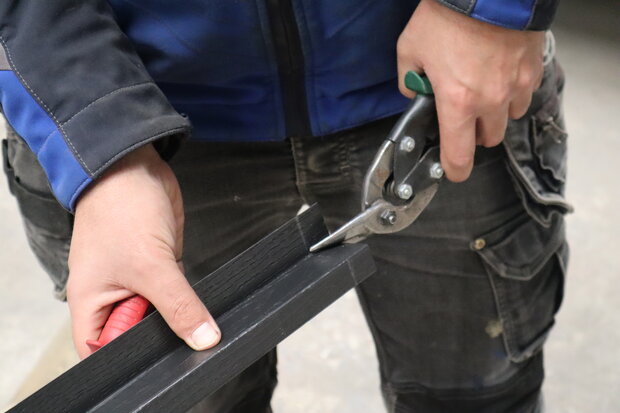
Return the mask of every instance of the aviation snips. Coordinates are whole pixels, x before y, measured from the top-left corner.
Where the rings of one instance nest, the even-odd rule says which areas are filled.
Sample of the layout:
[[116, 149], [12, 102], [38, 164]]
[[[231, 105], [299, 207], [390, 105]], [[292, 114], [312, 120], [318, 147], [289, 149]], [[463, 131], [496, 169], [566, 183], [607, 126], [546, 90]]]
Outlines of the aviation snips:
[[363, 187], [361, 212], [337, 230], [311, 247], [309, 252], [314, 252], [329, 246], [341, 243], [358, 243], [373, 234], [395, 233], [402, 230], [413, 223], [434, 197], [444, 174], [439, 157], [439, 132], [434, 95], [428, 79], [414, 72], [408, 72], [405, 78], [405, 86], [417, 93], [408, 108], [399, 119], [378, 151], [366, 174]]

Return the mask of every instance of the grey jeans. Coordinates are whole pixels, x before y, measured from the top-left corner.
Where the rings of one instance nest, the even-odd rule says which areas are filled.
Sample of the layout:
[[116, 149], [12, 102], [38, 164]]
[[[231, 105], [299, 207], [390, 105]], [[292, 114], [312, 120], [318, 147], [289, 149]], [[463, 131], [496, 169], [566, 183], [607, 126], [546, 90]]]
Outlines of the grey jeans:
[[[434, 200], [411, 227], [392, 235], [373, 236], [368, 241], [380, 271], [356, 290], [376, 345], [384, 398], [388, 412], [430, 412], [465, 413], [538, 412], [542, 409], [541, 387], [543, 379], [542, 347], [561, 302], [568, 254], [562, 217], [570, 208], [563, 196], [566, 167], [566, 137], [559, 105], [564, 75], [555, 61], [548, 65], [542, 87], [536, 93], [528, 115], [509, 124], [504, 145], [491, 149], [478, 148], [472, 178], [461, 184], [444, 182]], [[285, 142], [240, 143], [188, 142], [171, 162], [183, 190], [186, 217], [184, 264], [189, 279], [199, 279], [293, 216], [302, 204], [318, 202], [329, 227], [334, 229], [359, 212], [362, 178], [375, 152], [396, 119], [390, 118], [324, 137], [290, 139]], [[11, 133], [5, 147], [10, 185], [19, 202], [31, 247], [54, 281], [57, 295], [63, 299], [67, 275], [66, 261], [73, 218], [55, 203], [34, 157], [19, 137]], [[270, 399], [277, 380], [275, 349], [211, 397], [207, 398], [191, 411], [221, 413], [270, 413]]]

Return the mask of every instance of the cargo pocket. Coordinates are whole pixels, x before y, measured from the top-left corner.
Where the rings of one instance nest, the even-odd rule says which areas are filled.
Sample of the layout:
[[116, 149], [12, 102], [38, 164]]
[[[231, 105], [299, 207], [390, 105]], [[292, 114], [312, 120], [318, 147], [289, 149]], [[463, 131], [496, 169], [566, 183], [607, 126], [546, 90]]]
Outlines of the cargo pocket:
[[521, 119], [509, 123], [504, 142], [507, 154], [509, 170], [517, 192], [529, 214], [543, 226], [548, 227], [552, 224], [554, 215], [562, 215], [574, 210], [564, 197], [566, 174], [567, 140], [568, 136], [565, 130], [561, 106], [561, 97], [564, 81], [562, 70], [556, 62], [552, 62], [550, 67], [546, 72], [542, 87], [534, 94], [532, 109]]
[[34, 154], [18, 135], [7, 125], [7, 139], [2, 141], [2, 146], [4, 170], [7, 177], [10, 191], [16, 198], [29, 244], [37, 259], [53, 281], [54, 285], [55, 296], [62, 300], [66, 300], [66, 284], [68, 276], [68, 267], [67, 263], [73, 223], [73, 215], [66, 211], [57, 201], [49, 188], [45, 175]]
[[554, 323], [554, 316], [562, 303], [565, 270], [568, 257], [568, 248], [565, 242], [564, 221], [561, 216], [552, 218], [549, 227], [542, 227], [526, 213], [522, 214], [500, 228], [481, 236], [472, 242], [472, 248], [481, 257], [492, 287], [506, 351], [510, 359], [514, 362], [524, 361], [539, 351]]

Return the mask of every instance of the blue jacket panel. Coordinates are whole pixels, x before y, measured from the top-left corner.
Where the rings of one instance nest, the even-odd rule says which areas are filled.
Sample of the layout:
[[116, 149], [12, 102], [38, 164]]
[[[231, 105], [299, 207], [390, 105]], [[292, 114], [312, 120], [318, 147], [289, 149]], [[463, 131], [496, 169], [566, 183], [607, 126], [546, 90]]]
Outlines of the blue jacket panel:
[[396, 41], [419, 2], [413, 0], [351, 1], [330, 2], [326, 1], [298, 0], [295, 5], [304, 53], [306, 72], [306, 90], [313, 135], [324, 135], [403, 111], [407, 103], [398, 90], [396, 59]]
[[[133, 42], [148, 71], [178, 111], [187, 114], [193, 125], [194, 139], [222, 141], [255, 140], [281, 140], [287, 136], [283, 112], [282, 91], [274, 48], [274, 36], [264, 2], [233, 2], [229, 0], [185, 0], [182, 7], [170, 12], [170, 2], [163, 0], [138, 1], [110, 0], [121, 27]], [[402, 111], [407, 102], [397, 90], [395, 46], [398, 36], [417, 5], [417, 0], [403, 0], [318, 2], [310, 0], [293, 0], [295, 23], [298, 27], [303, 55], [305, 98], [311, 126], [309, 134], [322, 135], [341, 130]]]
[[264, 9], [258, 1], [202, 0], [185, 0], [181, 3], [174, 3], [166, 0], [133, 1], [123, 0], [110, 0], [121, 28], [130, 38], [149, 73], [175, 108], [189, 117], [193, 126], [193, 137], [197, 139], [226, 141], [278, 139], [284, 137], [284, 128], [276, 62], [270, 42], [269, 28]]

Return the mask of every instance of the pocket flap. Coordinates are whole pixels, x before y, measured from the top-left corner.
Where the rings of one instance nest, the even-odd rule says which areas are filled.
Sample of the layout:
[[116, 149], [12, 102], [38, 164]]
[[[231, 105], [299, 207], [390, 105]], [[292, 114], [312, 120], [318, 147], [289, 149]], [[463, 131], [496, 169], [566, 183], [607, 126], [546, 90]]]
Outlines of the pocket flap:
[[561, 217], [555, 217], [550, 228], [545, 228], [525, 214], [516, 218], [510, 223], [480, 237], [472, 244], [472, 248], [478, 252], [484, 261], [502, 277], [523, 280], [528, 280], [538, 273], [551, 256], [563, 244], [564, 222]]

